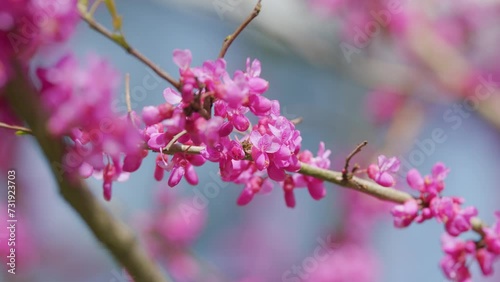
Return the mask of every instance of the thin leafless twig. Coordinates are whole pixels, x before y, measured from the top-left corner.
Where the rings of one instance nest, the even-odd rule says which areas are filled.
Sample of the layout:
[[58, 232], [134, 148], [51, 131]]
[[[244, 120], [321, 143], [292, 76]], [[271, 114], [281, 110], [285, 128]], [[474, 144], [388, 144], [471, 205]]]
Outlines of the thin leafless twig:
[[23, 132], [28, 134], [32, 134], [32, 133], [31, 129], [19, 126], [6, 124], [7, 123], [0, 122], [0, 128], [2, 128], [14, 130]]
[[218, 57], [223, 59], [228, 49], [233, 42], [237, 37], [248, 25], [252, 20], [258, 16], [261, 10], [261, 0], [259, 0], [255, 6], [252, 12], [238, 28], [236, 29], [234, 33], [226, 37], [224, 41]]
[[88, 12], [80, 11], [80, 15], [83, 20], [88, 23], [89, 26], [109, 39], [122, 47], [123, 49], [146, 65], [158, 75], [162, 78], [167, 81], [173, 86], [180, 91], [181, 87], [180, 82], [175, 79], [145, 56], [137, 50], [131, 47], [122, 34], [118, 33], [113, 33], [108, 30], [103, 26], [94, 20]]

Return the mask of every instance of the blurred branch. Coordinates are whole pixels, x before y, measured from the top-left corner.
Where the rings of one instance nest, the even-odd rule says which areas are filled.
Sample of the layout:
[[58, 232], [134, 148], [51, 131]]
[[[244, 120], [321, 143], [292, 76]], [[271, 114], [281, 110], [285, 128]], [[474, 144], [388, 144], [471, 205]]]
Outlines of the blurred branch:
[[245, 20], [235, 31], [234, 33], [226, 37], [223, 44], [218, 57], [223, 59], [228, 49], [232, 43], [236, 38], [248, 25], [251, 21], [259, 15], [261, 8], [261, 0], [258, 0], [258, 1], [254, 8], [252, 12]]
[[387, 155], [392, 155], [396, 156], [401, 155], [408, 151], [414, 145], [414, 141], [418, 138], [419, 133], [420, 133], [425, 121], [425, 111], [422, 103], [406, 99], [403, 106], [396, 112], [390, 123], [385, 137], [383, 145], [379, 151]]
[[[420, 22], [412, 27], [408, 33], [408, 40], [410, 48], [420, 61], [434, 73], [437, 78], [436, 82], [443, 87], [455, 93], [459, 94], [462, 99], [475, 94], [470, 92], [475, 90], [477, 87], [467, 88], [465, 84], [471, 79], [471, 74], [475, 73], [467, 61], [459, 52], [446, 42], [436, 35], [435, 30], [425, 24]], [[478, 113], [487, 121], [500, 130], [500, 115], [497, 113], [500, 108], [500, 88], [491, 86], [493, 89], [486, 101], [481, 101], [477, 109]]]
[[358, 145], [347, 157], [345, 161], [345, 165], [343, 170], [342, 171], [342, 176], [344, 181], [348, 181], [359, 167], [357, 164], [354, 167], [351, 173], [349, 170], [349, 167], [351, 159], [358, 153], [362, 150], [362, 148], [366, 146], [369, 143], [366, 141], [364, 141]]
[[14, 130], [28, 134], [32, 134], [32, 133], [31, 129], [19, 126], [11, 125], [1, 122], [0, 123], [0, 128], [2, 128]]
[[51, 136], [46, 128], [46, 118], [41, 109], [39, 98], [29, 81], [18, 68], [15, 78], [8, 83], [5, 89], [8, 102], [18, 116], [27, 122], [46, 157], [54, 176], [58, 182], [60, 193], [68, 203], [81, 217], [96, 237], [109, 251], [118, 263], [123, 266], [135, 281], [148, 282], [164, 282], [168, 281], [162, 274], [154, 262], [141, 247], [132, 231], [123, 223], [111, 215], [94, 196], [83, 181], [78, 179], [69, 179], [64, 177], [61, 164], [65, 147], [62, 139]]
[[162, 78], [167, 81], [173, 86], [180, 91], [181, 87], [180, 82], [176, 80], [172, 77], [165, 71], [146, 57], [141, 53], [129, 45], [122, 33], [113, 33], [108, 30], [103, 26], [94, 20], [91, 14], [83, 7], [79, 5], [80, 16], [90, 27], [103, 35], [123, 48], [128, 53], [135, 57], [154, 71], [158, 75]]

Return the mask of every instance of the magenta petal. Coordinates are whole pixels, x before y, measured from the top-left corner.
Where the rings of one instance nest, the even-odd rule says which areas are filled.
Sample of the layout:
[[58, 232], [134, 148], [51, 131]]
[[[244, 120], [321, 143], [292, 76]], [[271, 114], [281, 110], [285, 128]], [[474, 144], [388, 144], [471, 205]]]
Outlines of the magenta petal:
[[255, 115], [260, 116], [265, 115], [271, 109], [273, 105], [272, 101], [262, 96], [254, 95], [250, 97], [250, 109]]
[[164, 176], [164, 172], [165, 170], [157, 165], [156, 164], [154, 173], [154, 177], [157, 181], [161, 181], [162, 180]]
[[493, 274], [493, 264], [495, 259], [495, 255], [492, 254], [485, 249], [478, 249], [476, 253], [476, 257], [481, 269], [482, 273], [486, 276]]
[[254, 162], [259, 170], [263, 170], [267, 168], [269, 164], [269, 160], [267, 154], [259, 151], [257, 149], [253, 148], [252, 149], [252, 157], [254, 161]]
[[133, 172], [137, 170], [140, 166], [142, 162], [142, 157], [138, 155], [128, 155], [124, 158], [123, 167], [123, 171], [128, 172]]
[[146, 126], [150, 126], [157, 123], [161, 121], [161, 118], [160, 113], [158, 108], [154, 106], [147, 106], [143, 108], [142, 115], [142, 119], [146, 125]]
[[248, 189], [244, 189], [241, 193], [239, 197], [238, 196], [237, 204], [241, 206], [246, 205], [252, 200], [254, 195], [252, 191]]
[[248, 118], [243, 115], [238, 115], [233, 118], [232, 122], [235, 128], [239, 131], [243, 132], [247, 130], [249, 128], [250, 124]]
[[94, 168], [89, 164], [85, 162], [83, 162], [79, 168], [78, 171], [79, 171], [79, 175], [84, 178], [87, 178], [91, 176], [94, 170]]
[[279, 143], [272, 141], [269, 143], [268, 143], [265, 149], [266, 152], [269, 153], [274, 153], [278, 151], [280, 149], [281, 145]]
[[193, 166], [188, 166], [186, 171], [185, 176], [187, 182], [192, 185], [197, 185], [199, 181], [197, 174]]
[[381, 185], [382, 186], [386, 187], [390, 187], [394, 186], [395, 182], [393, 176], [386, 172], [385, 172], [381, 174], [377, 181], [377, 183]]
[[376, 181], [379, 175], [379, 167], [377, 165], [373, 164], [370, 164], [367, 169], [367, 173], [370, 179]]
[[103, 194], [104, 198], [106, 201], [110, 201], [112, 194], [112, 183], [110, 182], [104, 182], [103, 187]]
[[249, 87], [254, 91], [260, 94], [264, 93], [268, 88], [269, 84], [269, 82], [261, 78], [251, 78], [249, 81]]
[[205, 158], [199, 155], [194, 155], [189, 159], [190, 163], [194, 166], [202, 166], [205, 162]]
[[424, 187], [424, 180], [420, 174], [416, 169], [411, 169], [407, 174], [407, 182], [411, 188], [416, 189], [414, 190], [422, 191]]
[[294, 208], [296, 204], [295, 198], [294, 195], [293, 190], [285, 190], [284, 197], [285, 195], [285, 200], [287, 207], [292, 208]]
[[262, 135], [259, 132], [255, 130], [253, 130], [250, 135], [250, 140], [253, 146], [259, 146], [260, 140], [262, 139]]
[[268, 176], [273, 180], [278, 181], [282, 181], [285, 179], [286, 175], [285, 171], [282, 169], [277, 168], [274, 164], [272, 164], [267, 168]]
[[317, 181], [313, 181], [309, 183], [308, 183], [307, 187], [310, 194], [313, 199], [318, 200], [319, 200], [326, 196], [326, 190], [324, 186], [323, 182]]
[[147, 143], [148, 143], [149, 146], [154, 149], [158, 149], [158, 150], [165, 147], [166, 146], [168, 142], [167, 143], [166, 133], [153, 133]]
[[443, 163], [439, 162], [435, 164], [432, 169], [432, 176], [438, 180], [444, 180], [446, 177], [449, 171], [449, 170]]
[[188, 69], [190, 65], [192, 60], [192, 56], [191, 51], [187, 49], [185, 50], [183, 50], [177, 49], [173, 51], [173, 60], [176, 65], [182, 70]]
[[168, 185], [171, 187], [175, 187], [181, 181], [183, 174], [184, 176], [185, 171], [184, 167], [180, 166], [175, 168], [174, 168], [171, 173], [168, 181]]
[[387, 162], [388, 158], [384, 155], [379, 155], [377, 159], [378, 163], [378, 166], [381, 167]]
[[170, 88], [166, 88], [163, 93], [163, 95], [166, 101], [171, 104], [174, 105], [179, 103], [182, 101], [182, 97], [176, 92]]
[[229, 135], [230, 135], [233, 130], [233, 126], [231, 122], [225, 121], [221, 126], [218, 133], [220, 137], [225, 137]]

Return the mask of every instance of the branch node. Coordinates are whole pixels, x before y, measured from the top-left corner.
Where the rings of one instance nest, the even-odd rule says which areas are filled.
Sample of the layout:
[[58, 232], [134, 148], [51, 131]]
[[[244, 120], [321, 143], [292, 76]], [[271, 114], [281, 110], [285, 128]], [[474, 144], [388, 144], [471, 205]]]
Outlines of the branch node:
[[367, 141], [364, 141], [361, 143], [347, 156], [344, 167], [342, 171], [342, 177], [343, 181], [347, 181], [351, 179], [352, 179], [354, 173], [359, 169], [359, 165], [355, 164], [353, 169], [351, 170], [353, 171], [349, 171], [349, 167], [351, 159], [365, 147], [368, 143]]

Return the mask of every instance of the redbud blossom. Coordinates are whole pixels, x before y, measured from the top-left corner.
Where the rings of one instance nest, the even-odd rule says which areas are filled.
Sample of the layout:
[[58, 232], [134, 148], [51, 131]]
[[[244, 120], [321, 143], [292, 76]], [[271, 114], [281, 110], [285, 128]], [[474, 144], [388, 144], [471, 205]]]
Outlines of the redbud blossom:
[[378, 158], [378, 165], [371, 164], [367, 170], [368, 176], [373, 180], [382, 186], [387, 187], [391, 187], [395, 185], [395, 178], [390, 174], [398, 171], [400, 167], [400, 161], [396, 157], [388, 158], [382, 154]]

